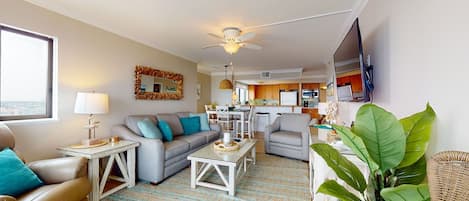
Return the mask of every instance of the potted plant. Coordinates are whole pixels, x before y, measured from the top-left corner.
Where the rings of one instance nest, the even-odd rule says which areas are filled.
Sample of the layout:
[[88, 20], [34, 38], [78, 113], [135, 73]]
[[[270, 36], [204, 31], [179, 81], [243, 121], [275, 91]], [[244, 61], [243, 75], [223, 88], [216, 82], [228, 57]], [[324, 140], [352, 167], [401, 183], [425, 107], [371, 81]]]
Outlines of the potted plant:
[[436, 114], [428, 103], [424, 111], [420, 112], [399, 120], [391, 113], [373, 104], [365, 104], [357, 111], [355, 125], [350, 129], [343, 126], [333, 125], [334, 129], [341, 138], [344, 144], [348, 146], [369, 168], [368, 182], [357, 167], [330, 145], [322, 143], [312, 144], [311, 148], [321, 156], [341, 180], [360, 193], [360, 197], [349, 191], [334, 180], [327, 180], [319, 187], [318, 192], [336, 197], [342, 200], [392, 201], [397, 200], [407, 200], [411, 201], [430, 200], [427, 184], [422, 184], [426, 174], [426, 164], [425, 153], [430, 138], [432, 125]]

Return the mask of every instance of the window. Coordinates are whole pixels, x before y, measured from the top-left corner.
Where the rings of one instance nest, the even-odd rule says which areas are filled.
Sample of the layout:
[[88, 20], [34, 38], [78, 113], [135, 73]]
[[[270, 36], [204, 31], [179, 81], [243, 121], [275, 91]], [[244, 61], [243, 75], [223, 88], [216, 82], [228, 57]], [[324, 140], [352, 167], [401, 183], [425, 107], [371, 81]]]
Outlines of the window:
[[247, 89], [243, 88], [240, 88], [236, 87], [236, 92], [237, 102], [242, 105], [246, 104], [246, 103], [248, 100], [248, 93]]
[[48, 118], [52, 118], [52, 77], [53, 55], [53, 39], [33, 33], [0, 25], [0, 121], [11, 120], [20, 120], [29, 119]]

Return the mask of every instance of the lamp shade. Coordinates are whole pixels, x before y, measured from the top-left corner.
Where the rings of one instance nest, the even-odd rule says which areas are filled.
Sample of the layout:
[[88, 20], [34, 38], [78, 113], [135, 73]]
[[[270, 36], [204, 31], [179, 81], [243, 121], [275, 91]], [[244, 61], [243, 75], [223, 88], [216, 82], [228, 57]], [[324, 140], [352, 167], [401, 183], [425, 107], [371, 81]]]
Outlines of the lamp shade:
[[77, 95], [74, 110], [75, 113], [82, 114], [100, 114], [107, 113], [109, 110], [109, 99], [107, 94], [101, 93], [92, 93], [78, 92]]
[[233, 89], [233, 85], [231, 81], [227, 79], [225, 79], [221, 81], [219, 85], [219, 89], [231, 89], [229, 90]]

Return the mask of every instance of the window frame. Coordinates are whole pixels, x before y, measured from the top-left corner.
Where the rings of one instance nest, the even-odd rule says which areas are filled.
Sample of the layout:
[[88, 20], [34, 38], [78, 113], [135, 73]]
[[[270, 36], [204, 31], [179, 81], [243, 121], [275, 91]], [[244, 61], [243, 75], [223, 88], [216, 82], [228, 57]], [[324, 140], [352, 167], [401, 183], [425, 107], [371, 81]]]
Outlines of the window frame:
[[[28, 31], [10, 27], [0, 24], [0, 43], [1, 45], [1, 37], [2, 31], [5, 31], [21, 35], [46, 41], [48, 44], [48, 54], [47, 77], [47, 90], [45, 91], [46, 95], [46, 103], [45, 105], [46, 109], [46, 113], [42, 115], [20, 115], [0, 116], [0, 121], [25, 120], [30, 120], [52, 118], [53, 116], [53, 81], [54, 77], [53, 73], [54, 65], [54, 39], [51, 37], [49, 37]], [[0, 70], [2, 68], [1, 64], [1, 60], [2, 50], [0, 45]], [[0, 101], [1, 104], [1, 98]]]

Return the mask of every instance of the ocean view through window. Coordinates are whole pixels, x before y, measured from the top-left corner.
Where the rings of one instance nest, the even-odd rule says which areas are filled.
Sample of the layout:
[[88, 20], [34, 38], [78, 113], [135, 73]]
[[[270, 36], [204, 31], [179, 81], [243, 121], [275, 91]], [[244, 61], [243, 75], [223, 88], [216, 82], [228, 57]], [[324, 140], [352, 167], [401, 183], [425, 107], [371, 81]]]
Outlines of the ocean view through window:
[[53, 49], [53, 39], [42, 35], [0, 25], [0, 121], [11, 120], [18, 120], [48, 118], [52, 118], [52, 83]]

